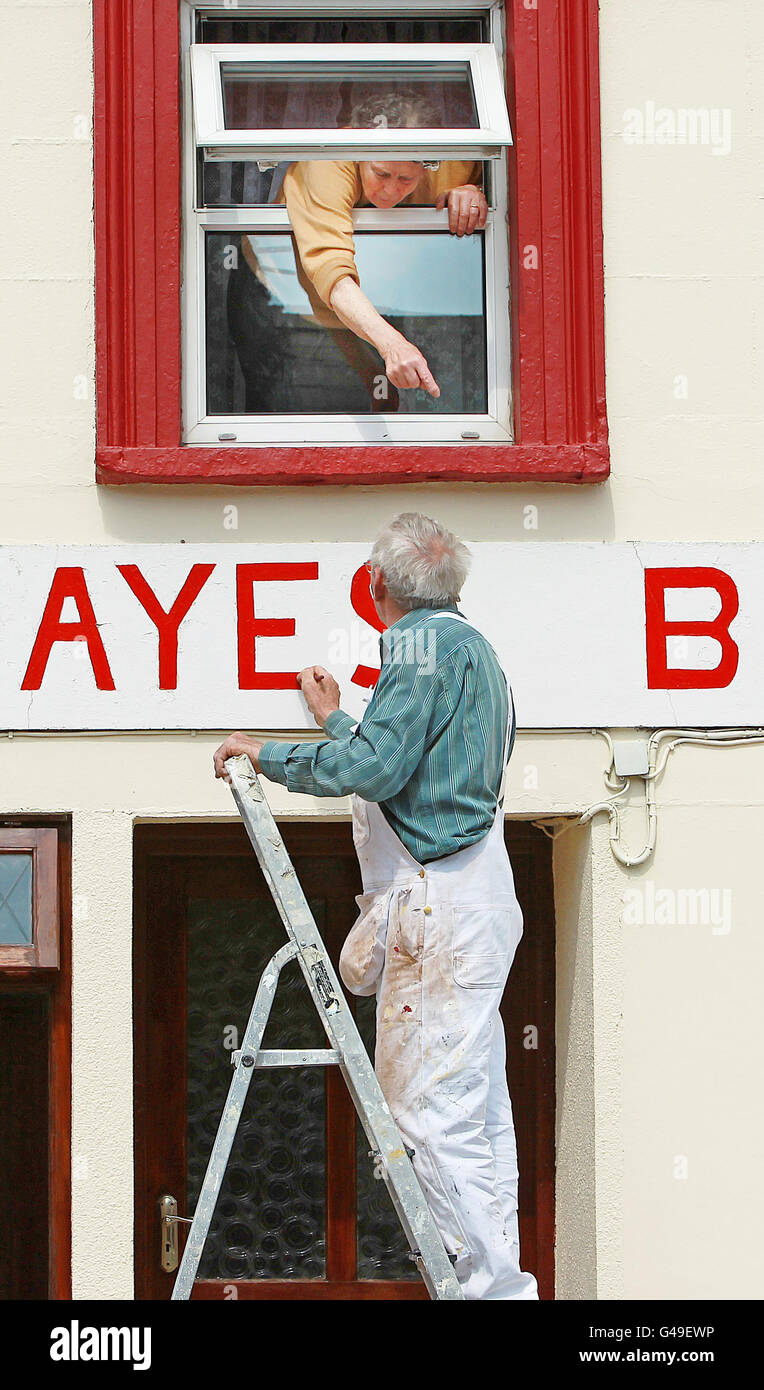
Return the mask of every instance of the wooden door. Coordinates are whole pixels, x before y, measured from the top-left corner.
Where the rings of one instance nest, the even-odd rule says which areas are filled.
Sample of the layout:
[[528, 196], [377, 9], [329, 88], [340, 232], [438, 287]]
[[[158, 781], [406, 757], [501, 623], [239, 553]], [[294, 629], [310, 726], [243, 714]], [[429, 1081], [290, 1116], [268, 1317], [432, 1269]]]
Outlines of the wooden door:
[[[145, 827], [137, 828], [135, 865], [136, 1297], [161, 1300], [170, 1296], [175, 1274], [161, 1270], [159, 1198], [174, 1195], [182, 1217], [193, 1211], [231, 1076], [230, 1052], [239, 1045], [262, 968], [286, 936], [242, 826]], [[253, 1078], [195, 1288], [194, 1298], [426, 1299], [426, 1290], [411, 1262], [384, 1184], [374, 1180], [366, 1142], [338, 1069], [259, 1070]], [[549, 944], [524, 947], [536, 928], [528, 896], [525, 933], [508, 989], [508, 1061], [520, 1148], [523, 1257], [551, 1297], [550, 1214], [540, 1216], [537, 1204], [553, 1202], [553, 1024], [553, 992], [536, 977], [553, 959], [552, 921], [545, 919], [540, 933]], [[355, 918], [360, 883], [349, 824], [282, 823], [285, 842], [335, 966], [344, 937]], [[295, 962], [284, 968], [263, 1045], [270, 1048], [326, 1046], [326, 1038]], [[532, 1024], [546, 1011], [540, 1032], [544, 1050], [528, 1051], [512, 1011], [516, 996], [522, 1017]], [[365, 1042], [373, 1054], [374, 998], [350, 1000]], [[534, 856], [523, 826], [516, 873], [537, 886], [536, 874], [522, 865]]]
[[71, 829], [68, 818], [15, 816], [0, 821], [0, 852], [16, 857], [29, 852], [32, 873], [18, 875], [18, 863], [0, 882], [0, 1121], [0, 1301], [71, 1300]]

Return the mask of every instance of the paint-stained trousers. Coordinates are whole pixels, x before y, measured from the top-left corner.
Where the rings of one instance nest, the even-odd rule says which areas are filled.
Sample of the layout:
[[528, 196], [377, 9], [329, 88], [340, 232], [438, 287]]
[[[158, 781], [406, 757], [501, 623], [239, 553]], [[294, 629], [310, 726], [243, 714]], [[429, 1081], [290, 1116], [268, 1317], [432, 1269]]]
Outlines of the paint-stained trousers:
[[377, 994], [377, 1039], [374, 1068], [405, 1143], [414, 1150], [413, 1164], [467, 1299], [538, 1299], [535, 1277], [521, 1270], [518, 1225], [518, 1168], [514, 1127], [505, 1069], [505, 1037], [498, 1009], [523, 925], [503, 836], [503, 818], [498, 808], [492, 830], [476, 844], [427, 866], [418, 865], [392, 830], [378, 806], [354, 798], [354, 834], [366, 892], [358, 898], [360, 915], [344, 946], [339, 968], [350, 991]]

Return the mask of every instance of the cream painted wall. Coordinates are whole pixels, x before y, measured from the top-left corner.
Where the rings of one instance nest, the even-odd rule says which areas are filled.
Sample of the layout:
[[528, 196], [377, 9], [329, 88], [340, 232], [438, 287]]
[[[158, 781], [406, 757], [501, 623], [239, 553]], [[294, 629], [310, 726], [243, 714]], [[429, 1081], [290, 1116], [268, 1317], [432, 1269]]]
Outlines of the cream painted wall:
[[73, 878], [72, 1047], [72, 1277], [74, 1298], [129, 1299], [133, 1296], [133, 1113], [132, 1018], [132, 816], [127, 812], [107, 808], [74, 812], [72, 855]]
[[[758, 67], [764, 38], [764, 11], [757, 0], [603, 0], [600, 6], [608, 400], [613, 478], [595, 489], [548, 486], [255, 489], [102, 489], [93, 484], [94, 388], [90, 4], [76, 0], [0, 2], [0, 156], [8, 198], [1, 230], [0, 543], [345, 539], [369, 536], [386, 516], [403, 508], [431, 511], [470, 540], [749, 540], [762, 536], [764, 493], [761, 487], [762, 203], [757, 191], [764, 127]], [[555, 845], [558, 928], [558, 1280], [560, 1297], [761, 1297], [759, 1176], [764, 1147], [764, 1124], [754, 1105], [764, 1060], [755, 989], [764, 969], [757, 853], [761, 838], [764, 748], [725, 750], [685, 748], [675, 754], [658, 789], [659, 840], [655, 858], [640, 870], [625, 871], [612, 860], [602, 816], [588, 829], [564, 829]], [[213, 735], [0, 739], [0, 812], [67, 810], [74, 815], [73, 1267], [75, 1297], [129, 1297], [132, 1288], [130, 860], [134, 818], [230, 816], [229, 794], [209, 776]], [[523, 734], [513, 760], [511, 813], [532, 817], [569, 815], [604, 796], [605, 743], [586, 734]], [[625, 109], [659, 105], [729, 109], [733, 127], [731, 151], [624, 144]], [[623, 924], [623, 894], [652, 880], [655, 888], [728, 888], [733, 894], [731, 928]], [[276, 791], [276, 808], [293, 815], [343, 811]], [[630, 845], [641, 845], [644, 827], [637, 795], [624, 820]], [[105, 1208], [110, 1228], [110, 1268], [98, 1256]], [[239, 530], [223, 529], [223, 507], [239, 507]], [[525, 529], [527, 505], [538, 507], [538, 529]], [[673, 395], [679, 375], [687, 377], [687, 399]], [[105, 1058], [111, 1073], [107, 1100], [102, 1085]]]
[[[426, 487], [265, 489], [98, 489], [93, 482], [93, 268], [90, 118], [92, 95], [90, 5], [79, 0], [18, 4], [0, 0], [5, 40], [0, 58], [3, 121], [0, 134], [5, 183], [14, 190], [2, 226], [3, 270], [0, 288], [4, 321], [15, 324], [0, 346], [3, 385], [0, 496], [3, 541], [257, 540], [345, 539], [371, 533], [385, 516], [401, 507], [430, 509], [470, 539], [751, 539], [763, 534], [764, 494], [759, 485], [762, 426], [761, 366], [764, 305], [764, 216], [757, 192], [764, 126], [757, 58], [764, 42], [764, 11], [757, 0], [643, 0], [602, 0], [600, 7], [607, 385], [613, 472], [610, 482], [596, 487], [436, 485]], [[650, 101], [659, 106], [729, 109], [732, 121], [732, 152], [717, 157], [708, 146], [642, 146], [623, 143], [624, 111]], [[233, 500], [239, 507], [239, 532], [223, 530], [223, 506]], [[524, 505], [539, 507], [538, 531], [524, 529]], [[688, 399], [674, 399], [674, 377], [688, 377]], [[34, 82], [19, 53], [34, 53]]]

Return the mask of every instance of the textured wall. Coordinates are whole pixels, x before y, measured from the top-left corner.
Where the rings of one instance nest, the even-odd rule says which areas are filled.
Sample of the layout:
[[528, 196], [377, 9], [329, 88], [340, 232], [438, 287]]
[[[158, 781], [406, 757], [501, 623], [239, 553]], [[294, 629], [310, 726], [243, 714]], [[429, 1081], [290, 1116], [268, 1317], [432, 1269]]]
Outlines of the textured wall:
[[[269, 490], [99, 489], [95, 486], [90, 5], [0, 1], [0, 152], [7, 195], [1, 233], [0, 542], [236, 541], [367, 538], [385, 516], [404, 507], [429, 510], [473, 540], [747, 540], [761, 535], [764, 506], [760, 477], [762, 316], [761, 91], [754, 62], [764, 39], [764, 12], [757, 0], [605, 0], [600, 4], [608, 393], [613, 475], [607, 485], [591, 489], [538, 486]], [[676, 753], [659, 788], [659, 841], [654, 862], [629, 873], [614, 864], [600, 819], [591, 833], [571, 831], [556, 846], [559, 935], [558, 1062], [560, 1170], [558, 1245], [561, 1296], [762, 1296], [758, 1188], [764, 1131], [753, 1106], [763, 1063], [755, 986], [764, 968], [757, 853], [761, 827], [764, 750], [688, 749]], [[74, 811], [74, 1296], [124, 1297], [132, 1290], [130, 979], [130, 837], [132, 817], [230, 815], [228, 791], [209, 777], [213, 737], [0, 741], [0, 808]], [[590, 735], [524, 735], [517, 741], [511, 791], [512, 814], [570, 813], [603, 796], [604, 744]], [[730, 116], [731, 148], [626, 143], [627, 108], [649, 117], [649, 105]], [[713, 923], [624, 923], [624, 895], [637, 886], [648, 918], [651, 891], [731, 890], [730, 930], [715, 931]], [[624, 825], [630, 844], [642, 843], [643, 814], [636, 794]], [[347, 811], [294, 798], [290, 812]], [[238, 506], [238, 529], [225, 529], [224, 506]]]

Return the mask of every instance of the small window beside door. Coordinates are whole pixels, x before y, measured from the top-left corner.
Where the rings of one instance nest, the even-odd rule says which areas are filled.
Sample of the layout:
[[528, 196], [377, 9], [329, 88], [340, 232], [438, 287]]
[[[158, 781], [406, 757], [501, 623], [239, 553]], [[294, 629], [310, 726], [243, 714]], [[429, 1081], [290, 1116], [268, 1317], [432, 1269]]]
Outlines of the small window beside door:
[[0, 827], [0, 970], [38, 968], [59, 968], [59, 925], [57, 879], [57, 831], [52, 828], [16, 828]]

